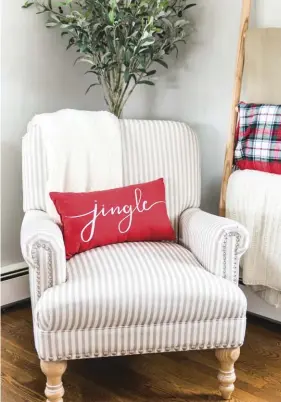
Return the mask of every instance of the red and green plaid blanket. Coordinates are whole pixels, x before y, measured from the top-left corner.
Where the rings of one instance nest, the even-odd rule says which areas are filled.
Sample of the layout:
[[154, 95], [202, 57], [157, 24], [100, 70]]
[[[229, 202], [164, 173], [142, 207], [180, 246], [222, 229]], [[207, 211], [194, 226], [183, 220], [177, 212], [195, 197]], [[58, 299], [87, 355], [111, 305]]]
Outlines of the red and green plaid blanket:
[[273, 173], [281, 174], [281, 106], [271, 105], [266, 105], [248, 104], [241, 102], [239, 105], [239, 116], [237, 128], [237, 133], [235, 155], [235, 165], [240, 169], [247, 169], [258, 170]]

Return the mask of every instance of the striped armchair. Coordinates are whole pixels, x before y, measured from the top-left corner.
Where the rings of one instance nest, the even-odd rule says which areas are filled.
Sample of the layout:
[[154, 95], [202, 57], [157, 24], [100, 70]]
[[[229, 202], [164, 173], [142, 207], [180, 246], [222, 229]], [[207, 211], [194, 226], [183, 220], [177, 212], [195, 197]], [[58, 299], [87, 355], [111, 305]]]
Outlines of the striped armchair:
[[35, 127], [23, 137], [23, 195], [25, 216], [23, 221], [21, 235], [22, 253], [29, 266], [35, 343], [42, 370], [47, 378], [45, 394], [48, 401], [61, 402], [65, 392], [61, 380], [67, 364], [67, 360], [116, 356], [120, 355], [182, 351], [197, 349], [216, 349], [216, 355], [221, 364], [219, 375], [220, 388], [223, 398], [229, 399], [234, 388], [233, 384], [235, 380], [234, 363], [239, 355], [239, 347], [243, 344], [246, 322], [246, 299], [237, 286], [240, 257], [248, 247], [248, 236], [244, 227], [231, 220], [208, 214], [200, 210], [200, 165], [197, 139], [195, 134], [186, 124], [166, 121], [151, 121], [121, 120], [124, 185], [128, 185], [151, 180], [161, 177], [165, 178], [168, 215], [177, 234], [177, 241], [173, 243], [163, 242], [128, 243], [111, 245], [94, 249], [78, 255], [66, 262], [62, 232], [46, 213], [45, 199], [47, 176], [46, 158], [40, 131]]

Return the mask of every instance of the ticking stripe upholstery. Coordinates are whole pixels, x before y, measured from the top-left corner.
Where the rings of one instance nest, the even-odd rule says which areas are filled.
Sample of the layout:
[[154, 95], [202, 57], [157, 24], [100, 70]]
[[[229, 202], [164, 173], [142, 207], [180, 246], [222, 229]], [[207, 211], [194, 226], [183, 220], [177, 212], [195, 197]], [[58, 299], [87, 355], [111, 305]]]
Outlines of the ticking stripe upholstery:
[[179, 233], [179, 240], [182, 245], [189, 248], [206, 270], [218, 276], [220, 276], [237, 284], [239, 279], [239, 262], [241, 257], [245, 252], [249, 245], [249, 235], [245, 227], [235, 221], [217, 216], [204, 212], [197, 208], [190, 208], [183, 212], [180, 218]]
[[177, 122], [165, 121], [123, 120], [121, 124], [123, 156], [124, 185], [128, 185], [143, 182], [150, 181], [162, 177], [165, 179], [167, 209], [170, 219], [175, 230], [177, 231], [178, 218], [181, 212], [190, 207], [199, 207], [201, 186], [200, 179], [201, 175], [200, 170], [198, 143], [196, 135], [186, 124]]
[[46, 290], [36, 306], [37, 324], [42, 330], [49, 331], [145, 325], [218, 319], [241, 318], [245, 315], [245, 300], [242, 292], [232, 283], [205, 271], [191, 253], [186, 248], [174, 243], [160, 242], [148, 243], [128, 243], [111, 245], [94, 249], [80, 254], [69, 260], [68, 264], [68, 281], [61, 285]]
[[[45, 211], [47, 172], [46, 158], [40, 131], [34, 126], [23, 139], [23, 192], [25, 216], [22, 227], [21, 242], [23, 255], [30, 268], [30, 281], [33, 315], [35, 344], [40, 359], [49, 361], [182, 350], [237, 347], [243, 343], [246, 323], [246, 302], [243, 294], [235, 284], [240, 257], [247, 245], [247, 233], [229, 220], [208, 215], [199, 210], [200, 200], [200, 169], [197, 137], [187, 125], [173, 122], [120, 120], [122, 136], [123, 184], [127, 185], [165, 177], [168, 214], [175, 229], [179, 234], [181, 244], [164, 242], [148, 243], [126, 243], [97, 248], [78, 255], [66, 262], [62, 233]], [[224, 241], [223, 235], [231, 230], [236, 235]], [[240, 235], [238, 247], [233, 239]]]
[[[195, 133], [185, 124], [177, 122], [163, 121], [121, 120], [120, 124], [121, 128], [123, 167], [124, 176], [123, 181], [124, 185], [134, 184], [164, 177], [165, 181], [168, 213], [174, 228], [177, 232], [178, 217], [183, 210], [190, 207], [198, 207], [200, 203], [200, 194], [201, 188], [198, 143]], [[45, 211], [46, 207], [45, 201], [46, 193], [47, 169], [46, 156], [40, 131], [37, 126], [32, 126], [23, 139], [23, 197], [24, 211], [39, 209]]]
[[46, 194], [47, 172], [47, 163], [46, 156], [43, 145], [42, 135], [38, 126], [32, 126], [22, 140], [22, 170], [23, 192], [23, 206], [24, 212], [31, 210], [39, 210], [46, 211]]
[[51, 288], [44, 292], [35, 309], [35, 320], [38, 355], [45, 359], [92, 357], [107, 355], [139, 353], [146, 352], [210, 347], [237, 346], [243, 342], [245, 326], [246, 301], [243, 292], [232, 283], [205, 271], [194, 257], [186, 248], [174, 243], [161, 242], [151, 243], [124, 243], [97, 248], [78, 255], [68, 261], [68, 279], [66, 283]]
[[180, 351], [200, 349], [235, 348], [241, 346], [244, 340], [246, 323], [245, 317], [238, 319], [221, 319], [217, 320], [163, 324], [157, 324], [122, 327], [94, 328], [87, 330], [57, 331], [44, 331], [38, 328], [35, 331], [35, 344], [39, 358], [43, 360], [51, 361], [126, 355]]

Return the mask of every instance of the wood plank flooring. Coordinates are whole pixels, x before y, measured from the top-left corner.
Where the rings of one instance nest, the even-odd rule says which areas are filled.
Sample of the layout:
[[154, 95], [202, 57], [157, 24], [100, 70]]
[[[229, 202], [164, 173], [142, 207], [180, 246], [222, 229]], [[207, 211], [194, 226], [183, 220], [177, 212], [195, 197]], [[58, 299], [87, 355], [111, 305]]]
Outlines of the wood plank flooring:
[[[217, 364], [213, 351], [193, 351], [176, 353], [83, 360], [69, 362], [67, 371], [63, 378], [66, 392], [64, 402], [171, 402], [220, 401], [216, 377], [217, 373]], [[34, 402], [45, 401], [43, 394], [45, 379], [39, 368], [39, 362], [34, 348], [32, 330], [32, 322], [30, 305], [26, 303], [8, 309], [2, 313], [2, 402]], [[249, 316], [245, 346], [241, 350], [241, 355], [236, 365], [237, 378], [233, 402], [281, 402], [281, 326]]]

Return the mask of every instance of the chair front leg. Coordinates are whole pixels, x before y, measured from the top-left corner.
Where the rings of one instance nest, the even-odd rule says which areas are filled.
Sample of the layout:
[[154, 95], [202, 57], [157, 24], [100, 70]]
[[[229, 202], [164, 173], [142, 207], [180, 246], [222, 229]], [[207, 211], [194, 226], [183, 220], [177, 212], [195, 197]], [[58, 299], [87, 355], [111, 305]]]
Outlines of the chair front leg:
[[47, 381], [45, 391], [45, 395], [47, 398], [47, 402], [63, 402], [64, 389], [62, 381], [62, 377], [67, 367], [66, 361], [54, 362], [45, 361], [41, 360], [40, 364], [42, 372], [46, 375]]
[[236, 377], [234, 368], [234, 364], [239, 357], [240, 353], [240, 348], [221, 349], [217, 349], [215, 353], [217, 358], [220, 363], [220, 367], [218, 377], [220, 384], [219, 388], [222, 396], [224, 400], [229, 400], [234, 390], [234, 384]]

